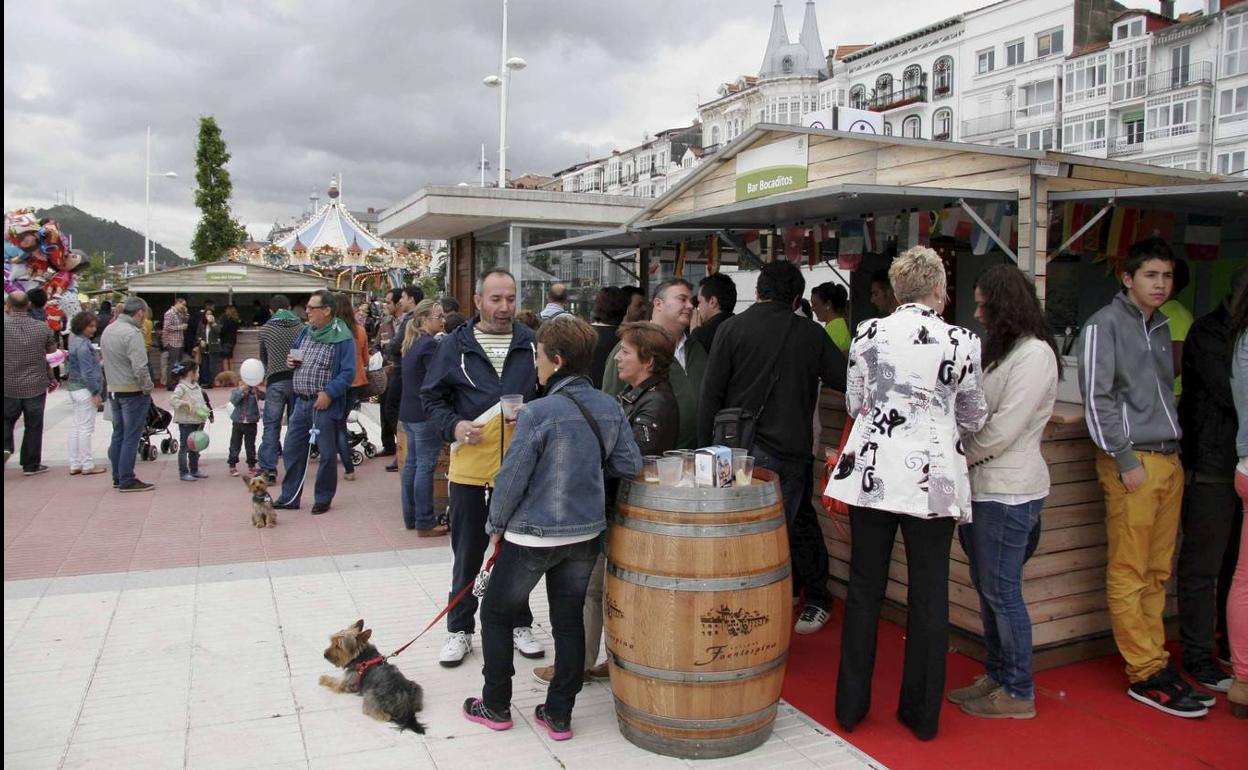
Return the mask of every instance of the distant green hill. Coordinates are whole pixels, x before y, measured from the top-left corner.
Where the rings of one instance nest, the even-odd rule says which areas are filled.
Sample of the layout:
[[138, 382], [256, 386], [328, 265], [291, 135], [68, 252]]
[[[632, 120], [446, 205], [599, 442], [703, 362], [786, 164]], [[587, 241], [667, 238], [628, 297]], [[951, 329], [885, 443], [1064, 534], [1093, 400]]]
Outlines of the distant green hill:
[[[38, 217], [55, 219], [59, 222], [63, 231], [72, 236], [72, 246], [89, 254], [108, 252], [110, 265], [141, 261], [143, 249], [143, 234], [112, 221], [100, 219], [70, 205], [59, 205], [36, 212]], [[184, 265], [188, 262], [171, 250], [157, 243], [155, 249], [157, 264], [176, 266]]]

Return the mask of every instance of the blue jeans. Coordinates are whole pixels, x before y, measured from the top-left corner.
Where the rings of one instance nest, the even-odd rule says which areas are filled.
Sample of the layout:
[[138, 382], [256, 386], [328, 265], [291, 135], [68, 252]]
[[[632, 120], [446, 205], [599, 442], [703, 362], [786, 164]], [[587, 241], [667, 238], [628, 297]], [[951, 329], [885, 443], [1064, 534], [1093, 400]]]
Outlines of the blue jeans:
[[293, 381], [288, 379], [269, 384], [266, 388], [263, 415], [263, 431], [259, 453], [259, 465], [262, 472], [276, 472], [278, 455], [281, 450], [281, 434], [283, 413], [290, 414], [293, 410]]
[[1022, 567], [1036, 550], [1040, 535], [1040, 515], [1044, 505], [1044, 498], [1019, 505], [1008, 505], [996, 502], [973, 502], [973, 523], [959, 528], [959, 540], [969, 559], [972, 580], [979, 594], [987, 655], [986, 674], [1015, 698], [1034, 699], [1034, 685], [1032, 669], [1032, 626], [1022, 593]]
[[338, 420], [331, 416], [331, 410], [318, 411], [313, 408], [314, 399], [296, 397], [287, 432], [284, 459], [285, 474], [283, 479], [280, 503], [298, 506], [305, 486], [304, 479], [309, 459], [309, 447], [310, 431], [313, 426], [318, 430], [317, 443], [319, 451], [319, 464], [315, 479], [314, 503], [329, 505], [336, 493], [338, 464]]
[[108, 455], [112, 470], [113, 481], [120, 486], [124, 486], [136, 480], [135, 469], [139, 443], [151, 403], [151, 397], [146, 394], [120, 398], [110, 394], [113, 428]]
[[408, 529], [433, 529], [437, 523], [433, 505], [433, 478], [438, 456], [442, 446], [441, 437], [433, 421], [411, 422], [403, 421], [402, 426], [407, 438], [407, 452], [405, 464], [402, 469], [401, 494], [403, 520]]
[[583, 610], [588, 582], [600, 551], [600, 538], [567, 545], [551, 547], [527, 547], [504, 541], [481, 605], [484, 686], [481, 700], [491, 709], [501, 711], [510, 708], [514, 672], [512, 627], [516, 615], [527, 611], [530, 594], [544, 574], [550, 610], [550, 618], [555, 644], [555, 670], [544, 703], [553, 717], [569, 720], [577, 695], [581, 689], [585, 662]]

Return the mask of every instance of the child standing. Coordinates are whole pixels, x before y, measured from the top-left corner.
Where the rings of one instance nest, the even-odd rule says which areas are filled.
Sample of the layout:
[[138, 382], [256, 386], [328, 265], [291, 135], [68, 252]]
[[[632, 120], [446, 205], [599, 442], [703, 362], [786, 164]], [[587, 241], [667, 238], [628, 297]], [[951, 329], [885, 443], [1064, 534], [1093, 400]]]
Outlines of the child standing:
[[179, 425], [179, 443], [178, 462], [181, 481], [193, 481], [208, 477], [199, 468], [199, 452], [193, 451], [188, 447], [188, 440], [192, 434], [204, 428], [205, 420], [212, 421], [211, 407], [206, 394], [197, 382], [199, 368], [195, 362], [188, 360], [175, 365], [173, 372], [179, 381], [169, 401], [174, 408], [174, 421]]
[[234, 408], [232, 415], [232, 429], [227, 463], [229, 476], [238, 476], [236, 465], [239, 459], [240, 450], [245, 440], [248, 474], [256, 475], [256, 439], [258, 422], [260, 417], [258, 401], [259, 396], [256, 388], [245, 384], [241, 384], [231, 392], [230, 402]]

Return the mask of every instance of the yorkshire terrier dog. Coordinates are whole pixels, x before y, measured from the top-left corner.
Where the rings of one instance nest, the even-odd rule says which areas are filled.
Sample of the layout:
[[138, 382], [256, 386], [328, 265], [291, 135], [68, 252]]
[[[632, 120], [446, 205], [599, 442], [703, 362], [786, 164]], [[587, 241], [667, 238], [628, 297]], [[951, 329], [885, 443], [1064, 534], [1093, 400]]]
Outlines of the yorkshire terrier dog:
[[233, 371], [221, 371], [214, 378], [214, 386], [219, 388], [226, 387], [234, 388], [239, 386], [241, 380], [239, 374]]
[[252, 525], [258, 528], [272, 527], [276, 525], [277, 519], [271, 496], [267, 491], [269, 484], [265, 475], [250, 476], [245, 474], [240, 477], [252, 494]]
[[363, 713], [380, 721], [389, 721], [399, 725], [400, 730], [410, 729], [417, 733], [425, 733], [425, 726], [417, 720], [416, 715], [423, 708], [423, 692], [421, 686], [407, 679], [396, 667], [386, 662], [375, 646], [369, 642], [373, 630], [364, 628], [365, 621], [361, 620], [330, 636], [330, 645], [324, 652], [325, 660], [345, 670], [342, 679], [337, 679], [329, 675], [321, 675], [318, 683], [339, 693], [354, 692], [363, 696]]

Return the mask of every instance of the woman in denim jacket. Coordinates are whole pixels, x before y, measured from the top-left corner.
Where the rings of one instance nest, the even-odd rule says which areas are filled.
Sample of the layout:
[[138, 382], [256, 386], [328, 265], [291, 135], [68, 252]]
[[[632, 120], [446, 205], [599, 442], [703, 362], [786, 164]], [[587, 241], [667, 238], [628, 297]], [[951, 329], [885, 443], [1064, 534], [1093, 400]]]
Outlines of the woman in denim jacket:
[[68, 388], [73, 410], [69, 438], [70, 475], [92, 475], [104, 472], [106, 468], [94, 466], [92, 453], [92, 441], [96, 415], [102, 405], [104, 388], [102, 369], [97, 353], [91, 342], [97, 328], [97, 317], [93, 313], [82, 311], [75, 315], [71, 321], [68, 364]]
[[585, 666], [583, 608], [589, 577], [599, 552], [598, 536], [606, 529], [604, 476], [633, 477], [641, 471], [641, 455], [621, 406], [616, 400], [593, 387], [589, 375], [598, 333], [585, 321], [566, 314], [544, 323], [537, 334], [537, 373], [546, 395], [525, 405], [519, 414], [513, 438], [497, 477], [486, 528], [494, 545], [504, 543], [481, 605], [485, 682], [481, 698], [469, 698], [464, 705], [465, 718], [496, 730], [511, 728], [512, 662], [512, 616], [527, 605], [529, 593], [545, 575], [555, 644], [555, 672], [544, 703], [537, 706], [535, 717], [555, 741], [572, 738], [570, 717]]

